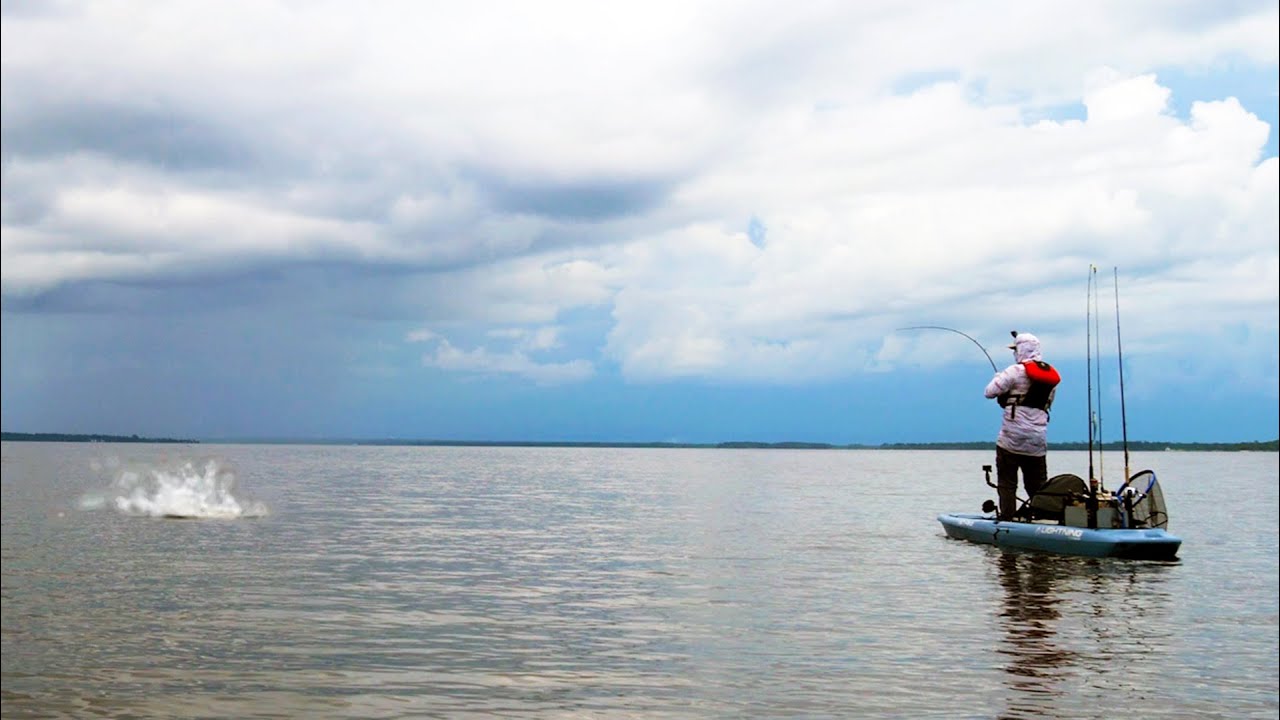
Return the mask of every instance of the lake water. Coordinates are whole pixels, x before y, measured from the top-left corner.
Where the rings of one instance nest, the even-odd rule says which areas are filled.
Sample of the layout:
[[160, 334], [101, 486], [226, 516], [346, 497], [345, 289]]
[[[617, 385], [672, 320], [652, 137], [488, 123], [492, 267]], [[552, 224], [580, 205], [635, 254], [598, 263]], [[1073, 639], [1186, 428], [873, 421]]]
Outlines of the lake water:
[[[946, 539], [936, 514], [976, 510], [990, 496], [979, 471], [992, 452], [63, 444], [3, 443], [3, 717], [330, 718], [783, 718], [1276, 718], [1278, 713], [1278, 456], [1273, 453], [1135, 453], [1132, 469], [1153, 468], [1164, 486], [1173, 532], [1184, 540], [1178, 563], [1097, 560], [1008, 552]], [[1050, 472], [1086, 473], [1086, 453], [1051, 453]], [[1102, 467], [1118, 479], [1123, 456], [1109, 452]], [[163, 519], [165, 513], [205, 515], [197, 520]]]

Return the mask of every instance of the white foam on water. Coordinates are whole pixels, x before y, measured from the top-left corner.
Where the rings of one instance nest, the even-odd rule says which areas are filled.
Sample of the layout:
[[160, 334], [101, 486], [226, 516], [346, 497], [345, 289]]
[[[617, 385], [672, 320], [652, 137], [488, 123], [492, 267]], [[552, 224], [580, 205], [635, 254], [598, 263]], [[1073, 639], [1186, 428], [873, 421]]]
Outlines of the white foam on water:
[[230, 519], [266, 516], [267, 508], [261, 503], [238, 500], [233, 493], [236, 481], [235, 472], [230, 466], [216, 459], [201, 461], [181, 461], [165, 464], [133, 464], [125, 466], [113, 460], [100, 467], [113, 475], [112, 488], [105, 494], [88, 494], [79, 499], [79, 508], [89, 510], [110, 506], [125, 514], [158, 517], [204, 518]]

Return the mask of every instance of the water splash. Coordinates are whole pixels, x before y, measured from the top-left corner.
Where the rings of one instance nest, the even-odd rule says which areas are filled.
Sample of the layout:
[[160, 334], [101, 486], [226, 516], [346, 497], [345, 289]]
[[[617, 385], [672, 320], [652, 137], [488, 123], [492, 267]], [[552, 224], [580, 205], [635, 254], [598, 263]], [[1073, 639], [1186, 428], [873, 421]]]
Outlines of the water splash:
[[234, 468], [214, 458], [202, 461], [181, 461], [153, 465], [144, 463], [125, 465], [116, 460], [108, 461], [98, 469], [110, 472], [113, 477], [111, 490], [102, 494], [92, 494], [82, 497], [79, 504], [82, 509], [94, 509], [109, 506], [125, 514], [177, 518], [211, 518], [230, 519], [266, 516], [268, 510], [262, 503], [238, 500], [234, 494], [236, 476]]

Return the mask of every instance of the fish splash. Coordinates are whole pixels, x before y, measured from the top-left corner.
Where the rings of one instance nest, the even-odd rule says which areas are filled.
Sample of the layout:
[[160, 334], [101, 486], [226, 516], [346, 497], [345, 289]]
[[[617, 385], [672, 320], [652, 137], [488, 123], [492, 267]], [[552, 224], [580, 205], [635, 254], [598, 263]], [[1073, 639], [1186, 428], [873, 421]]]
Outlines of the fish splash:
[[233, 493], [236, 481], [234, 469], [216, 459], [200, 461], [182, 461], [159, 465], [139, 464], [123, 465], [116, 459], [97, 466], [113, 476], [112, 489], [105, 493], [86, 495], [80, 499], [80, 508], [88, 509], [110, 506], [125, 514], [155, 517], [228, 519], [262, 517], [268, 514], [263, 503], [238, 500]]

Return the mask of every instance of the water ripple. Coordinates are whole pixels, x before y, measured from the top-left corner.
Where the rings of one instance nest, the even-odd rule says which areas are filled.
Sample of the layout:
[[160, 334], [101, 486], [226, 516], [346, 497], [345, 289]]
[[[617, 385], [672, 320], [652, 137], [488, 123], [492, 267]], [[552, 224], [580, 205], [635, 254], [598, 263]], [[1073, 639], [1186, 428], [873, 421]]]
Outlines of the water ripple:
[[[1277, 717], [1276, 472], [1273, 455], [1240, 460], [1249, 492], [1218, 496], [1177, 477], [1203, 477], [1216, 455], [1168, 452], [1142, 460], [1180, 462], [1162, 473], [1185, 551], [1181, 563], [1130, 563], [1003, 552], [946, 539], [932, 517], [981, 503], [980, 453], [226, 446], [221, 460], [271, 513], [251, 521], [177, 522], [76, 508], [75, 499], [102, 483], [94, 447], [4, 444], [3, 707], [4, 717], [315, 717], [322, 718], [521, 717], [927, 717], [1092, 718]], [[142, 445], [130, 463], [158, 463]], [[1177, 512], [1203, 506], [1203, 517]]]

